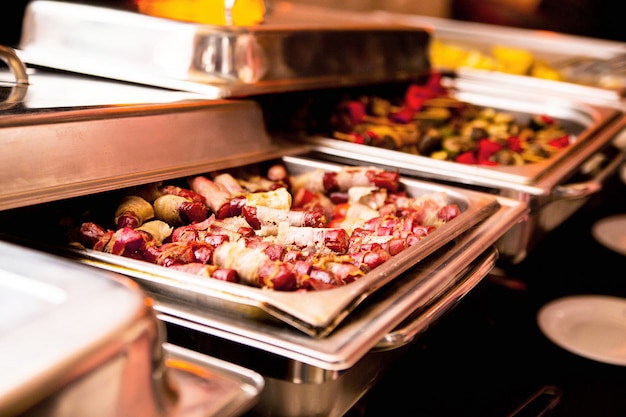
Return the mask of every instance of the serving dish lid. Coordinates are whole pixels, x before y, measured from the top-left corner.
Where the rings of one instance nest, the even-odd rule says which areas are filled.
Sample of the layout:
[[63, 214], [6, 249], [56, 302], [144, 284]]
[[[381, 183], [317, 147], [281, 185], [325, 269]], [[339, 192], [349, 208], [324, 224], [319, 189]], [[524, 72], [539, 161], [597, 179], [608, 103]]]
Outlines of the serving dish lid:
[[[3, 416], [20, 415], [26, 410], [33, 415], [64, 416], [91, 415], [97, 406], [99, 415], [167, 417], [239, 416], [252, 407], [264, 387], [264, 380], [259, 374], [239, 366], [164, 343], [164, 328], [159, 326], [151, 301], [134, 282], [121, 275], [88, 267], [66, 259], [0, 240], [0, 364], [3, 376], [0, 380], [0, 412]], [[124, 391], [133, 393], [133, 398], [123, 395]], [[57, 403], [67, 403], [60, 408]]]
[[24, 83], [18, 83], [12, 71], [0, 69], [0, 123], [0, 141], [3, 151], [0, 155], [4, 182], [0, 195], [0, 210], [8, 209], [62, 199], [211, 170], [239, 163], [259, 161], [272, 156], [303, 152], [308, 146], [283, 143], [270, 139], [265, 130], [262, 109], [252, 100], [210, 100], [197, 94], [144, 86], [82, 75], [30, 68], [23, 68], [29, 79]]
[[426, 52], [430, 35], [426, 29], [395, 25], [328, 19], [288, 24], [283, 21], [273, 24], [271, 15], [265, 23], [254, 26], [215, 26], [149, 16], [134, 11], [53, 1], [37, 0], [27, 5], [19, 48], [23, 60], [30, 64], [184, 91], [199, 92], [209, 99], [330, 86], [368, 83], [407, 78], [428, 70], [429, 64]]
[[59, 389], [78, 373], [80, 359], [84, 360], [117, 337], [134, 322], [149, 314], [150, 305], [146, 303], [145, 297], [139, 290], [112, 273], [102, 271], [97, 272], [45, 254], [6, 243], [0, 242], [0, 344], [3, 377], [0, 380], [0, 410], [10, 411], [34, 404]]

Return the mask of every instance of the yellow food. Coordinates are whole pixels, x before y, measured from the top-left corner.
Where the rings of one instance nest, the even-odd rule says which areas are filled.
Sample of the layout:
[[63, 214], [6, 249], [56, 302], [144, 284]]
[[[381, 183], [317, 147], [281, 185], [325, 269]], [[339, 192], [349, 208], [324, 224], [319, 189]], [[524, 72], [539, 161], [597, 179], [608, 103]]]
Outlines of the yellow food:
[[449, 69], [468, 68], [501, 72], [518, 75], [525, 75], [545, 79], [561, 81], [564, 79], [561, 73], [546, 63], [535, 58], [532, 53], [524, 49], [500, 45], [492, 45], [490, 53], [481, 52], [477, 49], [443, 42], [435, 37], [430, 46], [430, 57], [432, 66], [436, 68], [445, 68]]
[[[134, 0], [140, 12], [152, 16], [212, 25], [225, 25], [229, 23], [226, 19], [225, 0]], [[265, 17], [265, 4], [263, 0], [235, 0], [232, 12], [232, 24], [238, 26], [252, 26], [263, 22]]]

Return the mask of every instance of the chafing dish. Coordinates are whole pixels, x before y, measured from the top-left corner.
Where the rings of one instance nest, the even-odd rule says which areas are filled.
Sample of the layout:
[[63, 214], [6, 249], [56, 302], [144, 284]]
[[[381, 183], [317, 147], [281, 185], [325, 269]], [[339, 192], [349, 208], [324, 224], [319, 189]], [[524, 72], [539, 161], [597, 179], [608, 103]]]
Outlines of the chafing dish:
[[545, 79], [492, 70], [464, 67], [453, 69], [457, 77], [470, 85], [475, 83], [488, 87], [493, 84], [506, 86], [514, 91], [523, 93], [530, 90], [598, 104], [623, 108], [626, 89], [623, 63], [626, 56], [626, 44], [622, 42], [578, 36], [546, 31], [517, 28], [416, 15], [375, 11], [363, 17], [380, 23], [395, 24], [402, 24], [412, 27], [428, 27], [432, 32], [432, 39], [451, 45], [490, 56], [494, 47], [499, 46], [521, 49], [532, 54], [535, 59], [544, 63], [561, 73], [562, 80]]
[[[334, 330], [318, 338], [282, 321], [251, 314], [247, 303], [237, 303], [237, 309], [220, 308], [219, 303], [207, 304], [210, 295], [194, 284], [195, 277], [187, 274], [170, 275], [174, 282], [167, 283], [162, 268], [145, 263], [140, 266], [91, 259], [83, 253], [61, 251], [48, 240], [59, 241], [57, 225], [46, 221], [58, 213], [55, 208], [76, 207], [121, 192], [127, 187], [246, 164], [254, 164], [275, 157], [291, 161], [294, 166], [334, 165], [313, 159], [306, 163], [300, 162], [308, 152], [308, 146], [281, 142], [267, 135], [258, 103], [252, 101], [208, 100], [179, 96], [179, 92], [152, 90], [153, 99], [122, 104], [97, 104], [87, 101], [85, 105], [55, 107], [52, 100], [31, 101], [33, 92], [46, 92], [45, 83], [57, 78], [45, 72], [29, 70], [30, 80], [24, 98], [2, 115], [2, 138], [12, 151], [4, 155], [7, 172], [17, 185], [3, 189], [0, 217], [2, 240], [15, 241], [43, 252], [60, 253], [78, 263], [98, 266], [89, 270], [113, 268], [129, 277], [151, 296], [159, 318], [168, 328], [168, 342], [225, 360], [233, 358], [239, 366], [250, 361], [250, 351], [259, 356], [254, 362], [265, 370], [273, 382], [270, 390], [264, 388], [257, 412], [263, 414], [312, 415], [322, 406], [324, 414], [343, 413], [373, 384], [388, 362], [441, 315], [451, 308], [487, 274], [498, 258], [493, 243], [528, 213], [527, 204], [515, 200], [447, 186], [443, 187], [475, 218], [441, 235], [445, 238], [426, 252], [414, 253], [416, 259], [399, 259], [398, 265], [385, 267], [383, 277], [372, 278], [376, 291], [357, 286], [351, 288], [368, 296], [335, 324]], [[75, 82], [98, 86], [123, 96], [138, 87], [75, 76], [63, 76], [60, 85], [70, 86]], [[31, 171], [22, 165], [20, 156], [29, 153], [27, 144], [41, 148], [41, 153], [31, 155], [43, 169]], [[440, 185], [407, 179], [408, 183], [426, 189], [442, 189]], [[311, 392], [322, 395], [325, 402], [312, 401]], [[24, 222], [37, 223], [37, 228], [23, 227]], [[192, 344], [197, 337], [203, 340], [201, 345]], [[223, 304], [234, 301], [227, 297]]]
[[[48, 72], [29, 68], [27, 85], [16, 84], [14, 75], [8, 71], [0, 72], [0, 87], [8, 91], [5, 111], [0, 114], [0, 127], [5, 152], [0, 153], [0, 160], [7, 179], [0, 193], [0, 210], [69, 198], [94, 192], [101, 192], [137, 184], [178, 177], [205, 170], [215, 170], [238, 163], [254, 162], [281, 155], [302, 152], [306, 146], [286, 146], [270, 139], [263, 128], [263, 116], [260, 108], [253, 101], [208, 100], [199, 95], [112, 82], [90, 77]], [[225, 131], [229, 140], [221, 140]]]
[[[490, 227], [498, 224], [488, 221], [476, 229], [476, 234], [455, 241], [453, 253], [448, 251], [419, 264], [400, 279], [385, 287], [372, 302], [355, 311], [351, 317], [326, 338], [310, 338], [302, 333], [279, 327], [246, 321], [234, 322], [222, 317], [208, 314], [178, 303], [164, 303], [156, 307], [175, 344], [226, 358], [236, 358], [242, 366], [251, 367], [265, 376], [266, 386], [260, 400], [249, 414], [256, 416], [342, 416], [375, 384], [387, 367], [401, 358], [410, 344], [456, 305], [493, 267], [497, 259], [497, 252], [492, 247], [472, 260], [482, 233], [489, 233]], [[425, 289], [430, 293], [429, 302], [425, 304], [420, 299]], [[440, 286], [445, 275], [447, 283]]]
[[158, 320], [149, 298], [128, 278], [109, 272], [95, 270], [65, 259], [6, 242], [0, 242], [0, 344], [2, 376], [0, 383], [0, 413], [4, 416], [25, 415], [40, 416], [178, 416], [182, 417], [235, 416], [243, 414], [255, 404], [264, 386], [264, 380], [257, 372], [165, 342], [165, 326]]
[[[315, 130], [329, 121], [320, 121], [315, 109], [324, 109], [320, 113], [327, 117], [340, 99], [361, 94], [376, 94], [385, 97], [385, 91], [398, 91], [396, 84], [380, 85], [374, 89], [354, 88], [338, 93], [330, 90], [260, 98], [261, 105], [266, 109], [269, 128], [272, 135], [311, 145], [319, 158], [341, 163], [356, 161], [399, 170], [405, 175], [470, 188], [527, 202], [531, 210], [530, 216], [510, 230], [497, 244], [502, 259], [514, 263], [521, 262], [544, 235], [559, 225], [586, 202], [589, 197], [600, 190], [604, 181], [617, 170], [624, 159], [623, 145], [619, 144], [626, 122], [622, 111], [614, 107], [573, 100], [556, 95], [515, 92], [495, 83], [490, 87], [473, 88], [444, 76], [443, 82], [452, 97], [479, 106], [511, 114], [523, 125], [532, 115], [545, 114], [554, 117], [569, 132], [577, 138], [571, 146], [545, 160], [520, 166], [486, 166], [462, 164], [399, 151], [364, 145], [334, 139]], [[280, 118], [271, 116], [287, 112], [292, 117]], [[322, 105], [315, 105], [317, 99]]]
[[[235, 317], [251, 318], [259, 320], [274, 318], [301, 330], [312, 336], [325, 337], [361, 303], [381, 287], [453, 240], [497, 212], [500, 203], [493, 196], [407, 179], [403, 179], [402, 183], [410, 197], [431, 193], [444, 192], [448, 200], [458, 205], [462, 211], [460, 215], [421, 240], [419, 244], [411, 246], [357, 280], [343, 287], [320, 291], [300, 292], [270, 291], [259, 288], [197, 276], [130, 258], [88, 249], [71, 249], [64, 233], [57, 237], [43, 226], [32, 235], [9, 226], [5, 232], [23, 236], [29, 235], [34, 242], [48, 242], [68, 249], [67, 255], [86, 263], [125, 274], [132, 277], [156, 298], [164, 298], [208, 309], [227, 310]], [[34, 217], [41, 223], [58, 224], [64, 221], [54, 217], [59, 213], [64, 217], [71, 218], [71, 213], [95, 211], [118, 203], [126, 192], [122, 189], [117, 193], [108, 193], [88, 199], [75, 199], [29, 208], [25, 218], [21, 218], [20, 212], [6, 212], [5, 216], [15, 225], [20, 225]], [[298, 156], [287, 156], [276, 161], [285, 165], [292, 176], [318, 169], [329, 172], [339, 170], [341, 166]], [[101, 224], [107, 224], [107, 217], [96, 216], [91, 220]], [[429, 299], [427, 292], [424, 296], [424, 303]]]

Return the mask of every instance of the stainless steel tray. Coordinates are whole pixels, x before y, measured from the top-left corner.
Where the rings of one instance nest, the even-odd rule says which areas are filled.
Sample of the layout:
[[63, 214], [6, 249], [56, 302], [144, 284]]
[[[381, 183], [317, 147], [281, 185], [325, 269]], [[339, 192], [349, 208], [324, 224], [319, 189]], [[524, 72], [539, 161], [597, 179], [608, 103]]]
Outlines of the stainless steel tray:
[[388, 24], [323, 21], [316, 21], [306, 24], [263, 24], [249, 27], [211, 26], [148, 16], [132, 11], [54, 1], [37, 0], [30, 3], [26, 10], [19, 47], [22, 60], [31, 64], [137, 83], [200, 93], [209, 98], [220, 98], [307, 88], [377, 82], [394, 79], [406, 79], [429, 69], [427, 50], [430, 35], [426, 29]]
[[[445, 294], [456, 287], [470, 274], [481, 271], [470, 287], [465, 288], [464, 295], [492, 269], [498, 257], [490, 244], [495, 236], [503, 232], [518, 215], [519, 203], [505, 204], [497, 215], [477, 227], [473, 231], [456, 239], [450, 250], [443, 251], [410, 269], [405, 275], [386, 286], [368, 303], [359, 308], [332, 333], [323, 338], [313, 338], [292, 328], [254, 320], [234, 320], [226, 314], [202, 309], [193, 304], [162, 298], [155, 299], [155, 308], [162, 320], [205, 333], [292, 361], [301, 365], [290, 370], [276, 369], [273, 376], [308, 384], [324, 382], [338, 377], [337, 371], [345, 371], [353, 366], [368, 352], [375, 350], [392, 350], [408, 344], [439, 317], [431, 308], [440, 301], [447, 306], [443, 310], [451, 308], [458, 299], [446, 299]], [[312, 367], [319, 368], [318, 372], [305, 372]], [[241, 364], [255, 359], [242, 357]], [[256, 363], [256, 367], [263, 368], [263, 363]]]
[[[297, 140], [302, 139], [316, 151], [371, 163], [397, 167], [406, 172], [418, 172], [426, 177], [430, 175], [455, 182], [494, 188], [529, 190], [541, 183], [558, 183], [564, 176], [563, 169], [571, 172], [594, 153], [611, 141], [614, 137], [604, 134], [605, 128], [624, 117], [622, 112], [615, 108], [571, 100], [550, 95], [540, 95], [532, 93], [515, 93], [496, 84], [489, 88], [472, 89], [456, 84], [454, 80], [444, 79], [444, 83], [448, 86], [450, 95], [462, 101], [511, 114], [523, 125], [533, 114], [545, 114], [556, 118], [566, 131], [576, 137], [576, 141], [563, 150], [542, 161], [518, 166], [491, 166], [462, 164], [450, 161], [443, 161], [424, 156], [352, 143], [315, 134], [303, 139], [299, 133]], [[293, 132], [287, 132], [286, 136], [293, 136]]]
[[[577, 136], [577, 141], [561, 152], [543, 161], [516, 167], [504, 166], [477, 166], [437, 160], [429, 157], [346, 142], [322, 136], [311, 136], [295, 135], [297, 142], [309, 144], [316, 153], [316, 157], [337, 163], [362, 163], [397, 169], [403, 174], [411, 177], [464, 187], [527, 202], [531, 210], [530, 216], [524, 221], [514, 226], [496, 245], [503, 261], [513, 263], [520, 263], [541, 239], [575, 212], [594, 194], [601, 190], [606, 179], [616, 171], [626, 156], [623, 145], [619, 143], [626, 129], [626, 119], [619, 109], [604, 105], [581, 102], [549, 94], [538, 94], [534, 91], [516, 92], [495, 83], [489, 88], [484, 85], [469, 88], [465, 85], [451, 84], [451, 93], [463, 101], [497, 109], [520, 116], [545, 113], [554, 116], [569, 131]], [[293, 130], [285, 135], [294, 138]], [[279, 106], [274, 100], [273, 107]], [[272, 132], [276, 137], [281, 133]]]
[[[260, 323], [254, 320], [234, 320], [226, 314], [200, 309], [193, 303], [156, 298], [155, 309], [172, 320], [183, 320], [191, 326], [208, 327], [214, 335], [292, 360], [333, 372], [348, 369], [361, 359], [365, 353], [374, 349], [392, 349], [409, 343], [431, 324], [437, 315], [430, 311], [431, 315], [425, 314], [439, 300], [453, 304], [458, 300], [441, 298], [445, 293], [459, 284], [474, 267], [485, 268], [479, 281], [490, 271], [498, 257], [497, 252], [491, 251], [493, 242], [528, 212], [525, 203], [499, 197], [500, 207], [497, 212], [468, 232], [455, 239], [449, 246], [408, 270], [403, 276], [384, 287], [366, 303], [356, 310], [328, 336], [323, 338], [312, 338], [291, 328], [270, 323]], [[319, 375], [310, 373], [308, 382]]]
[[[424, 16], [378, 11], [366, 15], [368, 19], [381, 23], [402, 24], [413, 27], [432, 27], [432, 38], [453, 45], [463, 47], [489, 55], [492, 47], [497, 45], [523, 49], [532, 53], [534, 58], [562, 71], [566, 77], [563, 81], [557, 81], [495, 71], [467, 68], [454, 69], [459, 77], [468, 82], [474, 82], [489, 86], [495, 84], [507, 86], [521, 92], [531, 89], [536, 92], [554, 94], [576, 100], [581, 100], [620, 108], [624, 108], [624, 96], [626, 92], [626, 79], [623, 65], [613, 65], [612, 61], [624, 62], [626, 58], [626, 43], [571, 35], [560, 33], [526, 29]], [[594, 66], [588, 65], [589, 72], [576, 77], [564, 71], [575, 62], [593, 62]], [[603, 80], [610, 77], [616, 80], [610, 88]], [[594, 69], [596, 77], [592, 77]]]
[[234, 417], [243, 415], [257, 404], [265, 387], [265, 381], [260, 374], [247, 368], [204, 354], [169, 343], [164, 343], [165, 361], [171, 382], [176, 385], [179, 392], [178, 402], [167, 417]]
[[[213, 311], [229, 312], [235, 319], [253, 318], [260, 321], [278, 321], [289, 324], [311, 336], [325, 337], [360, 304], [379, 289], [459, 236], [497, 212], [499, 205], [498, 198], [482, 193], [407, 179], [401, 181], [409, 194], [415, 196], [431, 192], [445, 192], [449, 202], [457, 203], [462, 213], [452, 221], [443, 225], [415, 245], [408, 248], [354, 282], [344, 286], [322, 291], [298, 292], [270, 291], [239, 284], [200, 277], [145, 262], [87, 249], [69, 250], [68, 256], [97, 267], [118, 272], [133, 278], [157, 299], [163, 298]], [[319, 168], [328, 171], [338, 171], [342, 166], [296, 156], [284, 156], [282, 160], [290, 173], [295, 175]]]

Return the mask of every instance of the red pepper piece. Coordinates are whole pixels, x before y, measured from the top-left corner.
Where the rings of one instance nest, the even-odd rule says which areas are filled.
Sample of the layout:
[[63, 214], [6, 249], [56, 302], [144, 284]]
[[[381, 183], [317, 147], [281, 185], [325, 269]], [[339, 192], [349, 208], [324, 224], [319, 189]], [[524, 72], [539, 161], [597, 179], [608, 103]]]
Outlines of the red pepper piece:
[[497, 152], [499, 151], [504, 147], [500, 144], [487, 139], [482, 139], [478, 141], [478, 152], [477, 156], [479, 163], [482, 163], [490, 160], [490, 158]]
[[359, 101], [350, 101], [346, 104], [351, 123], [354, 125], [356, 125], [362, 122], [366, 114], [366, 109], [364, 103]]
[[565, 135], [558, 138], [553, 139], [549, 141], [549, 144], [554, 147], [560, 149], [567, 147], [569, 144], [569, 135]]
[[442, 74], [438, 72], [432, 72], [427, 85], [431, 93], [431, 97], [446, 95], [447, 93], [447, 89], [441, 85]]
[[553, 117], [546, 115], [542, 115], [538, 118], [546, 125], [552, 125], [556, 123], [556, 121]]
[[399, 123], [407, 124], [412, 121], [415, 111], [407, 107], [403, 107], [402, 109], [396, 112], [389, 115], [389, 119], [394, 122]]
[[523, 149], [521, 145], [521, 141], [519, 137], [515, 136], [510, 136], [507, 140], [508, 148], [515, 152], [520, 153], [524, 150]]
[[477, 163], [477, 160], [475, 156], [473, 151], [468, 151], [458, 155], [455, 159], [456, 162], [466, 164], [472, 164], [472, 165]]
[[432, 96], [432, 92], [426, 87], [415, 84], [411, 84], [408, 88], [405, 94], [405, 107], [415, 112], [419, 111], [423, 106], [424, 101], [428, 98]]

